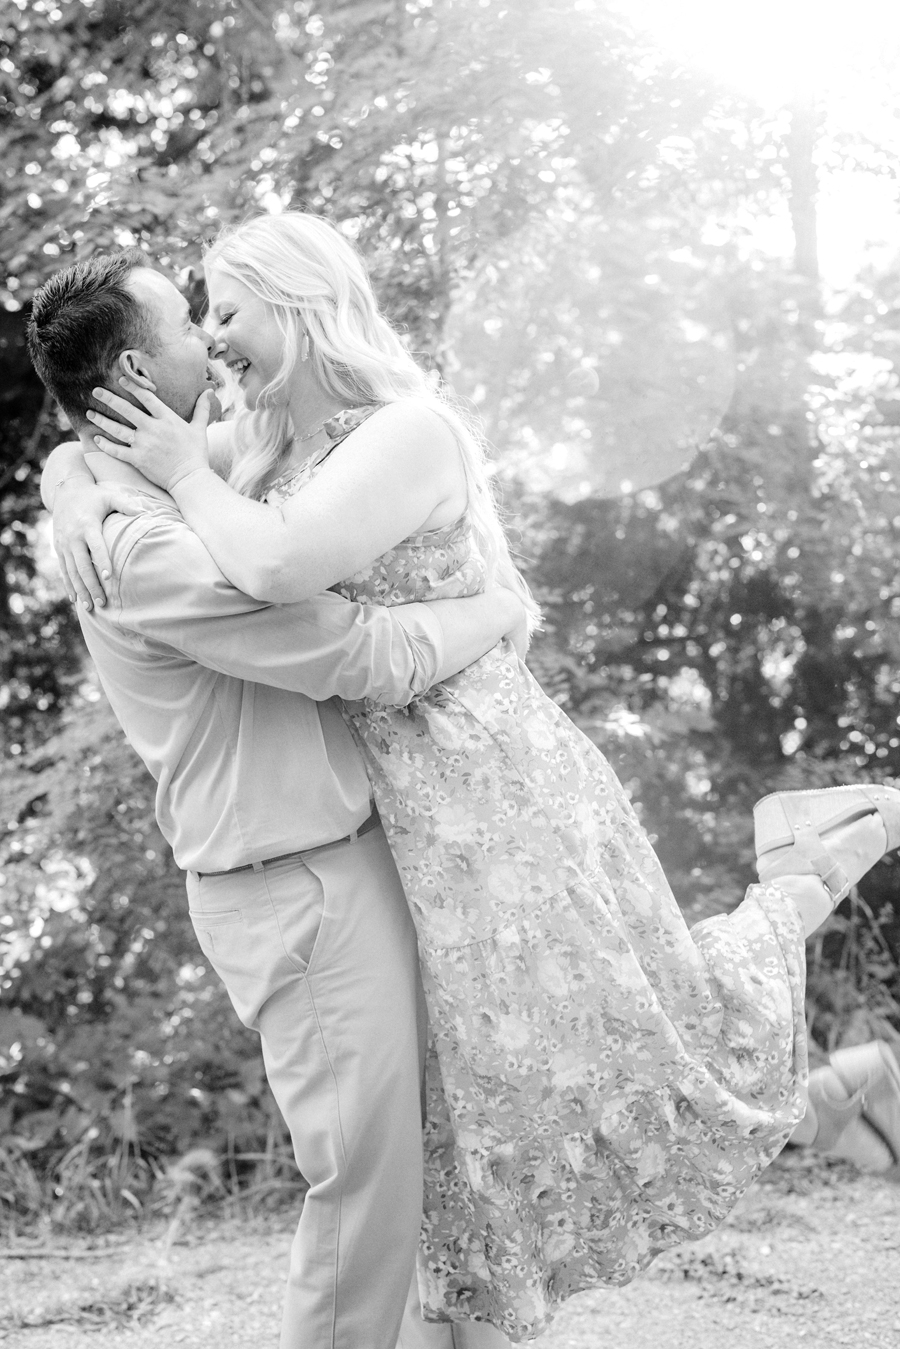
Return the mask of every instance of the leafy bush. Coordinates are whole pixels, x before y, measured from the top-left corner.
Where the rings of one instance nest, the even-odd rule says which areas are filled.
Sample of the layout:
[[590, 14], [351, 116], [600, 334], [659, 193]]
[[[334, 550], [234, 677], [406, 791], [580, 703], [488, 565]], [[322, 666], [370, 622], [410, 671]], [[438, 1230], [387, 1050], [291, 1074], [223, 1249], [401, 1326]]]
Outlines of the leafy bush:
[[223, 1160], [228, 1181], [235, 1189], [281, 1173], [287, 1136], [264, 1079], [257, 1038], [240, 1025], [217, 977], [206, 968], [189, 924], [183, 881], [153, 820], [153, 782], [126, 743], [105, 702], [79, 701], [58, 734], [7, 773], [0, 798], [3, 818], [10, 822], [2, 855], [4, 951], [0, 973], [0, 1073], [2, 1077], [0, 1184], [8, 1222], [47, 1212], [55, 1223], [92, 1229], [142, 1209], [156, 1182], [165, 1176], [165, 1160], [203, 1146]]

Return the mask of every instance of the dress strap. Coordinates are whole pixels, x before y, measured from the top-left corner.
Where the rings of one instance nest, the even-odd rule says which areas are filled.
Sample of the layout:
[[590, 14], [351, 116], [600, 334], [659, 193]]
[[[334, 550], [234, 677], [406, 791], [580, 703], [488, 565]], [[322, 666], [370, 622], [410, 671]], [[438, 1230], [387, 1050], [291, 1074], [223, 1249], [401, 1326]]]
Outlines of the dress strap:
[[343, 441], [354, 430], [366, 420], [383, 405], [377, 404], [356, 408], [344, 409], [326, 422], [323, 428], [331, 443], [317, 459], [314, 466], [314, 470], [318, 468]]
[[385, 404], [378, 403], [345, 409], [337, 413], [324, 424], [325, 433], [332, 439], [338, 439], [343, 438], [381, 408]]
[[322, 428], [325, 432], [329, 442], [324, 450], [311, 460], [307, 460], [297, 468], [290, 470], [268, 484], [262, 499], [274, 492], [279, 492], [283, 495], [292, 495], [310, 480], [333, 451], [354, 430], [384, 405], [375, 404], [361, 407], [344, 409], [324, 423]]

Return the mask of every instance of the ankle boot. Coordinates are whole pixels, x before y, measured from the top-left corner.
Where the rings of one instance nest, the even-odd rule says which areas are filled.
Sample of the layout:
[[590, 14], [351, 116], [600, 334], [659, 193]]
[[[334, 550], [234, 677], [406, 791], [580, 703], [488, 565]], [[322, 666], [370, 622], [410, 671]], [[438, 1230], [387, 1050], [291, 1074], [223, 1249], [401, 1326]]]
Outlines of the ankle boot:
[[[812, 874], [820, 877], [835, 906], [882, 856], [900, 845], [900, 790], [877, 783], [806, 791], [776, 793], [761, 799], [754, 808], [756, 863], [760, 882], [770, 882], [782, 876]], [[845, 829], [841, 838], [835, 838], [834, 831], [869, 815], [877, 815], [883, 826], [886, 846], [871, 844], [866, 836], [857, 844]]]
[[830, 1056], [829, 1065], [813, 1070], [809, 1080], [809, 1110], [814, 1113], [819, 1128], [811, 1145], [816, 1150], [851, 1162], [864, 1172], [881, 1174], [887, 1179], [900, 1183], [900, 1065], [887, 1042], [875, 1041], [868, 1044], [840, 1049]]

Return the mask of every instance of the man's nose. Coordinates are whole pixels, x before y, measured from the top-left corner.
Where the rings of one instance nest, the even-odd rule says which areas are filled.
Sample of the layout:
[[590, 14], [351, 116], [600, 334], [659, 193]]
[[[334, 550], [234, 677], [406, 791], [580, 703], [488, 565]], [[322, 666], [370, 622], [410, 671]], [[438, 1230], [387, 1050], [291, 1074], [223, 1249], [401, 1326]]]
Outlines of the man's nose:
[[196, 330], [201, 336], [207, 348], [207, 350], [211, 355], [213, 352], [214, 340], [211, 334], [207, 332], [203, 326], [195, 324], [194, 326]]

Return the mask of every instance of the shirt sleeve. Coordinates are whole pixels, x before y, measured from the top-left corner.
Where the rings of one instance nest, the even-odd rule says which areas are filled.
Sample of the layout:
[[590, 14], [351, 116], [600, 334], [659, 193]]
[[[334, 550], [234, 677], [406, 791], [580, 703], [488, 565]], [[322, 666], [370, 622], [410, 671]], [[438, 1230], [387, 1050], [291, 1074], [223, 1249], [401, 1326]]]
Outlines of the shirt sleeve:
[[442, 629], [435, 615], [423, 604], [386, 607], [357, 605], [331, 592], [298, 603], [278, 606], [255, 600], [235, 588], [223, 575], [197, 536], [177, 516], [138, 517], [138, 528], [121, 530], [111, 551], [115, 578], [109, 601], [121, 626], [142, 638], [178, 651], [201, 665], [238, 678], [299, 692], [321, 702], [335, 695], [350, 700], [367, 698], [402, 707], [433, 684], [443, 659]]

